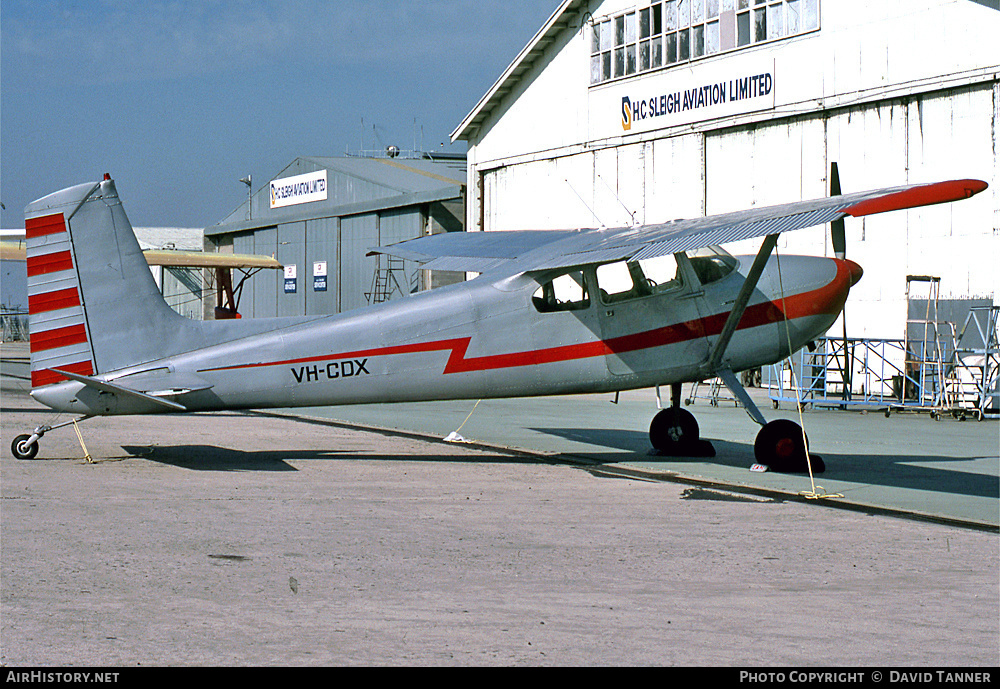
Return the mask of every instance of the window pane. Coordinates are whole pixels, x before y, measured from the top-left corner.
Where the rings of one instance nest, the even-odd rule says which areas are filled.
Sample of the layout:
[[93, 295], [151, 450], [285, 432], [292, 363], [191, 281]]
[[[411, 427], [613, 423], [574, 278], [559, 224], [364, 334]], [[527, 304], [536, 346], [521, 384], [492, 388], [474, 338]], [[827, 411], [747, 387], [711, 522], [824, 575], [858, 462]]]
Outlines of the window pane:
[[738, 4], [737, 9], [743, 10], [749, 8], [750, 2], [750, 0], [738, 0]]
[[634, 288], [633, 278], [625, 262], [600, 265], [596, 271], [597, 281], [603, 303], [613, 303], [615, 295], [621, 295], [620, 299], [635, 295], [629, 294]]
[[719, 0], [706, 0], [706, 19], [711, 19], [716, 18], [719, 14]]
[[637, 36], [637, 20], [636, 13], [630, 13], [625, 16], [625, 43], [635, 43]]
[[691, 0], [691, 24], [693, 25], [702, 22], [704, 19], [704, 0]]
[[625, 61], [624, 48], [616, 48], [614, 52], [614, 76], [617, 77], [623, 76], [625, 72]]
[[626, 59], [626, 74], [635, 74], [637, 66], [636, 57], [636, 47], [634, 44], [630, 44], [625, 47]]
[[754, 9], [754, 42], [758, 42], [766, 40], [767, 35], [766, 26], [765, 9]]
[[583, 309], [589, 307], [589, 297], [582, 272], [577, 270], [560, 276], [540, 287], [533, 295], [533, 303], [537, 310], [543, 313], [570, 310]]
[[614, 45], [617, 46], [623, 45], [625, 41], [625, 16], [620, 16], [615, 18], [615, 41]]
[[671, 255], [660, 257], [640, 260], [639, 264], [642, 271], [647, 280], [654, 284], [653, 289], [654, 293], [680, 286], [680, 281], [677, 272], [677, 266], [676, 259]]
[[669, 33], [664, 38], [664, 44], [665, 60], [666, 64], [674, 64], [677, 60], [677, 33]]
[[737, 44], [740, 46], [744, 46], [750, 43], [750, 12], [745, 12], [737, 15]]
[[651, 46], [651, 68], [656, 68], [662, 66], [662, 45], [660, 39], [653, 39]]
[[600, 34], [601, 24], [594, 24], [592, 28], [592, 32], [591, 53], [596, 53], [600, 51]]
[[657, 4], [652, 6], [651, 11], [652, 9], [651, 30], [653, 36], [659, 35], [662, 31], [661, 10], [661, 5]]
[[613, 46], [612, 42], [613, 38], [612, 23], [610, 19], [600, 23], [600, 47], [601, 51], [605, 51], [610, 50]]
[[801, 24], [801, 30], [806, 31], [812, 30], [818, 28], [819, 26], [818, 0], [804, 0], [803, 16], [803, 20]]
[[717, 21], [706, 24], [706, 43], [705, 48], [706, 54], [713, 54], [719, 52], [720, 43], [719, 28], [719, 22]]
[[722, 12], [734, 11], [734, 0], [722, 0]]
[[684, 61], [690, 59], [690, 48], [689, 29], [685, 29], [678, 32], [678, 61]]
[[677, 7], [677, 24], [678, 28], [684, 28], [690, 26], [690, 4], [691, 0], [678, 0]]
[[703, 24], [701, 24], [692, 28], [692, 49], [693, 57], [700, 57], [704, 55], [705, 47], [704, 35], [705, 33]]
[[611, 63], [611, 51], [602, 53], [601, 58], [601, 77], [602, 81], [612, 78]]
[[639, 38], [647, 38], [651, 35], [650, 32], [651, 28], [650, 25], [650, 11], [648, 8], [640, 11], [639, 16]]
[[782, 3], [767, 6], [767, 35], [768, 39], [774, 39], [782, 37], [784, 34], [783, 11], [784, 9]]
[[665, 31], [673, 31], [678, 28], [677, 17], [677, 11], [676, 0], [668, 0], [668, 2], [664, 3], [664, 16]]
[[640, 43], [639, 56], [639, 70], [644, 71], [650, 69], [650, 41], [647, 40]]
[[595, 84], [601, 82], [601, 59], [599, 54], [591, 57], [591, 84]]
[[799, 15], [800, 11], [800, 0], [790, 0], [787, 4], [786, 23], [786, 35], [794, 35], [800, 31], [800, 19]]

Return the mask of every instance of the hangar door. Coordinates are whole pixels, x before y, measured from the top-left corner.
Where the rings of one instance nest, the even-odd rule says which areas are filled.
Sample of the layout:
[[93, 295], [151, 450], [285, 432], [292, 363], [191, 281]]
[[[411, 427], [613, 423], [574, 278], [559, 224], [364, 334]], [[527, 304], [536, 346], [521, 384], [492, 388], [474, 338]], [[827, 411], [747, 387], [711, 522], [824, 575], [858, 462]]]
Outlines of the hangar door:
[[703, 214], [704, 182], [703, 163], [704, 147], [702, 134], [688, 134], [653, 141], [607, 148], [558, 158], [521, 163], [483, 171], [480, 178], [481, 230], [555, 229], [628, 226], [634, 223], [657, 223], [683, 217], [696, 217]]
[[[415, 262], [394, 259], [390, 261], [390, 257], [382, 255], [377, 257], [380, 283], [372, 286], [373, 290], [382, 292], [376, 297], [383, 300], [390, 298], [398, 298], [414, 292], [419, 288], [419, 275], [416, 270], [417, 266]], [[384, 211], [379, 215], [379, 245], [385, 246], [421, 236], [425, 224], [424, 215], [418, 206]]]

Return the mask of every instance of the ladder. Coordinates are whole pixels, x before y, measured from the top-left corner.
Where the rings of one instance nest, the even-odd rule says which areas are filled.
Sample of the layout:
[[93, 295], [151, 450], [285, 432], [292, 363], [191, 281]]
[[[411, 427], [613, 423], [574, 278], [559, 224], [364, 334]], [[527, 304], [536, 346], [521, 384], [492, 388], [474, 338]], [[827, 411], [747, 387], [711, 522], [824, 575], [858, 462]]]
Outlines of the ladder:
[[[911, 402], [913, 407], [934, 411], [952, 406], [946, 378], [946, 366], [945, 343], [949, 331], [954, 338], [954, 325], [938, 320], [940, 277], [917, 275], [906, 275], [906, 288], [907, 317], [904, 338], [903, 403]], [[915, 292], [921, 286], [926, 287], [924, 318], [910, 318], [909, 308]]]
[[401, 274], [405, 277], [405, 262], [403, 258], [381, 254], [376, 254], [376, 264], [370, 291], [364, 294], [370, 304], [381, 303], [390, 300], [397, 291], [401, 296], [407, 296], [396, 275]]

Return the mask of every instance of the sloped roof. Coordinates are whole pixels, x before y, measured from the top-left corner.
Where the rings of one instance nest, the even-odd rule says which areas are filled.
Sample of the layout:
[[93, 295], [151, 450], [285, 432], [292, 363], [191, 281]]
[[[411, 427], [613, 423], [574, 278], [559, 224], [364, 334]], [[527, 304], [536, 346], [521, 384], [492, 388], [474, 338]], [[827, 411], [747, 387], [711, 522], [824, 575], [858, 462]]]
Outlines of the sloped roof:
[[451, 141], [469, 140], [497, 105], [514, 87], [520, 77], [532, 67], [562, 30], [572, 25], [577, 18], [574, 12], [586, 6], [584, 0], [564, 0], [560, 5], [479, 102], [451, 134]]
[[[204, 230], [208, 236], [256, 228], [269, 224], [288, 222], [305, 216], [318, 217], [344, 216], [460, 198], [466, 182], [465, 159], [456, 159], [340, 157], [299, 156], [253, 193], [254, 209], [252, 220], [247, 219], [247, 201], [243, 203], [217, 224]], [[269, 207], [269, 186], [271, 181], [325, 169], [328, 173], [327, 199], [276, 208]]]

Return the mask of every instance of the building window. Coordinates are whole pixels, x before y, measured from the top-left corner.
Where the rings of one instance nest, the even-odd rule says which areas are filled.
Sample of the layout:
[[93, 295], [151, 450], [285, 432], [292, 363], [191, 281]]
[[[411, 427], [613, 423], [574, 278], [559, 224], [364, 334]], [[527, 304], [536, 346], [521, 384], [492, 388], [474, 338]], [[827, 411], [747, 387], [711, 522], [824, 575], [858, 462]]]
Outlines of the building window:
[[595, 20], [591, 25], [591, 84], [596, 85], [614, 79], [642, 73], [770, 41], [778, 40], [816, 30], [819, 26], [819, 0], [656, 0], [652, 2], [642, 1], [634, 9]]

